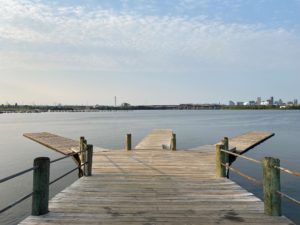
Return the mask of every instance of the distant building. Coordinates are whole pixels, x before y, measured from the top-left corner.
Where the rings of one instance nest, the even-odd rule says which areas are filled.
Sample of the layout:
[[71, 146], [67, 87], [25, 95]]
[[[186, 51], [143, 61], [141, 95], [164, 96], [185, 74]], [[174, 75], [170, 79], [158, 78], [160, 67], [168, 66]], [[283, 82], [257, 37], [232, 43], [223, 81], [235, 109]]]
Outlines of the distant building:
[[263, 101], [262, 100], [261, 105], [266, 105], [264, 106], [270, 105], [270, 101], [268, 99], [267, 101]]
[[269, 101], [270, 106], [271, 105], [274, 105], [274, 97], [272, 96]]
[[231, 101], [229, 101], [229, 106], [235, 106], [235, 102]]
[[297, 106], [298, 104], [298, 99], [294, 99], [294, 105]]
[[283, 100], [281, 99], [278, 100], [278, 105], [280, 106], [284, 105]]
[[122, 103], [121, 106], [123, 108], [127, 108], [131, 106], [130, 104], [125, 102], [126, 103]]
[[244, 102], [237, 102], [237, 105], [240, 106], [244, 105]]
[[261, 105], [261, 101], [262, 103], [261, 98], [262, 97], [258, 97], [256, 103], [256, 105]]
[[249, 101], [249, 105], [253, 106], [257, 104], [256, 103], [255, 101]]

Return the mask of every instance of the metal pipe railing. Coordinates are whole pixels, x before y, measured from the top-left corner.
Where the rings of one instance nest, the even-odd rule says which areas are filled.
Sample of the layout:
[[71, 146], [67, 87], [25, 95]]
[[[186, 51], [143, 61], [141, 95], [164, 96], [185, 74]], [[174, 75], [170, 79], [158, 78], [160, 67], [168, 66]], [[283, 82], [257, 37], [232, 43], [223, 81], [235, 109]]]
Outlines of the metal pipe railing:
[[[5, 212], [11, 208], [19, 204], [32, 196], [32, 215], [42, 215], [48, 213], [49, 190], [49, 186], [60, 180], [75, 171], [84, 167], [83, 174], [86, 176], [92, 176], [92, 169], [93, 145], [87, 145], [85, 139], [81, 137], [81, 140], [84, 140], [83, 144], [79, 152], [75, 152], [66, 156], [55, 159], [51, 161], [48, 157], [41, 157], [34, 159], [34, 166], [30, 168], [1, 179], [0, 184], [27, 173], [33, 171], [33, 192], [30, 193], [11, 204], [5, 207], [0, 210], [0, 214]], [[50, 182], [49, 179], [50, 169], [50, 165], [57, 162], [75, 155], [81, 155], [82, 159], [84, 159], [83, 163], [80, 162], [78, 166], [62, 175]]]
[[[229, 143], [228, 142], [229, 138], [225, 137], [220, 144], [216, 145], [216, 175], [219, 177], [228, 177], [229, 175], [228, 170], [232, 171], [258, 185], [263, 187], [264, 198], [265, 212], [267, 215], [276, 216], [281, 216], [281, 196], [292, 202], [300, 205], [300, 201], [286, 194], [281, 192], [280, 172], [284, 172], [288, 174], [300, 177], [300, 172], [293, 171], [280, 166], [280, 160], [270, 157], [265, 157], [264, 160], [260, 161], [251, 157], [243, 156], [237, 153], [228, 150]], [[263, 172], [263, 182], [259, 181], [256, 179], [230, 166], [229, 155], [244, 159], [255, 163], [261, 165]]]

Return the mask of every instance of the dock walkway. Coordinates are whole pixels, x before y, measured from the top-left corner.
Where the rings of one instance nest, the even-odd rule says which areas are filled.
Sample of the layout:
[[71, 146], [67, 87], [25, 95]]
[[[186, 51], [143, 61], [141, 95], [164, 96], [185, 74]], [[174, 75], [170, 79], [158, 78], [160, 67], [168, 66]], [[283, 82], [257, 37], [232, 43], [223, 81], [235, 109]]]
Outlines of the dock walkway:
[[198, 150], [172, 151], [166, 151], [154, 149], [148, 150], [137, 149], [132, 151], [112, 150], [94, 153], [93, 160], [93, 176], [81, 178], [50, 200], [49, 205], [50, 213], [38, 217], [30, 216], [21, 223], [21, 225], [58, 224], [75, 224], [79, 225], [88, 224], [99, 224], [146, 225], [163, 224], [167, 225], [196, 224], [262, 224], [266, 225], [289, 224], [294, 224], [284, 217], [272, 217], [265, 215], [262, 201], [229, 179], [215, 177], [215, 155], [214, 146], [206, 146]]
[[229, 139], [229, 144], [237, 149], [235, 151], [240, 154], [242, 154], [253, 148], [258, 145], [270, 138], [274, 136], [276, 134], [269, 132], [264, 132], [252, 131]]
[[146, 136], [135, 148], [136, 149], [171, 149], [171, 141], [173, 133], [172, 130], [168, 129], [154, 129], [151, 133]]
[[72, 154], [80, 151], [79, 146], [79, 141], [74, 140], [46, 132], [42, 132], [40, 133], [27, 133], [23, 134], [23, 136], [42, 145], [60, 153], [66, 155]]

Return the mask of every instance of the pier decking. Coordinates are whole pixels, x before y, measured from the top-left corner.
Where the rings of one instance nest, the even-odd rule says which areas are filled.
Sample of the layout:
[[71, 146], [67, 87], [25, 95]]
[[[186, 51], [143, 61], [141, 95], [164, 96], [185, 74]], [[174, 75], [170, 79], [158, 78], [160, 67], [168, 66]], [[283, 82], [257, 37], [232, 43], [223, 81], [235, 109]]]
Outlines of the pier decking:
[[171, 149], [171, 141], [173, 132], [169, 129], [154, 129], [151, 133], [146, 136], [135, 148], [136, 149]]
[[[67, 155], [79, 152], [79, 141], [74, 140], [46, 132], [40, 133], [25, 133], [24, 137], [28, 138], [51, 149], [61, 153], [62, 154]], [[235, 147], [237, 153], [242, 154], [254, 147], [260, 144], [270, 138], [274, 136], [274, 133], [268, 132], [257, 132], [252, 131], [229, 139], [231, 147]], [[142, 140], [134, 149], [171, 149], [171, 141], [173, 132], [169, 129], [155, 129]], [[107, 150], [102, 148], [96, 147], [98, 149]]]
[[79, 146], [79, 141], [74, 140], [46, 132], [42, 132], [40, 133], [27, 133], [23, 134], [24, 137], [29, 138], [29, 139], [34, 141], [60, 153], [66, 155], [72, 154], [80, 151]]
[[174, 224], [203, 224], [207, 225], [212, 224], [294, 224], [284, 217], [273, 217], [264, 215], [263, 202], [259, 199], [229, 179], [216, 177], [215, 147], [211, 145], [202, 147], [198, 150], [172, 151], [166, 151], [159, 149], [136, 149], [131, 151], [117, 150], [109, 150], [102, 152], [95, 152], [93, 158], [93, 176], [81, 178], [50, 200], [49, 207], [50, 212], [42, 216], [31, 216], [24, 220], [20, 225], [57, 224], [111, 224], [134, 225], [141, 224], [146, 225], [163, 224], [167, 225]]
[[253, 132], [249, 132], [242, 135], [239, 135], [235, 137], [229, 139], [229, 141], [230, 145], [235, 147], [236, 149], [235, 151], [240, 154], [242, 154], [253, 148], [258, 145], [270, 138], [274, 136], [276, 134], [269, 132], [265, 132], [251, 131]]

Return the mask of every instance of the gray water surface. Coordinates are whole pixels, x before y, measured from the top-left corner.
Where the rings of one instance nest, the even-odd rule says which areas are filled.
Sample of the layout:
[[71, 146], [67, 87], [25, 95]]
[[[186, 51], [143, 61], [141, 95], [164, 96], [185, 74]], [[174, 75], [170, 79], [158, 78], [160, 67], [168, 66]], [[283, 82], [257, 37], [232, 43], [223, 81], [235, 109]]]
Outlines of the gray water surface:
[[[138, 111], [116, 112], [74, 113], [11, 114], [0, 114], [0, 152], [2, 160], [0, 166], [0, 178], [4, 177], [32, 166], [33, 158], [41, 156], [47, 156], [54, 159], [62, 156], [58, 153], [54, 152], [23, 137], [22, 134], [28, 132], [39, 132], [46, 131], [78, 140], [80, 136], [85, 136], [89, 143], [100, 147], [118, 149], [123, 147], [125, 133], [133, 133], [133, 145], [137, 144], [140, 140], [154, 128], [172, 128], [177, 135], [178, 148], [192, 148], [197, 146], [216, 143], [225, 136], [231, 137], [250, 131], [272, 131], [276, 136], [247, 153], [251, 158], [262, 159], [266, 156], [280, 157], [282, 166], [295, 170], [300, 172], [300, 111], [172, 111]], [[0, 209], [10, 203], [31, 192], [32, 186], [32, 174], [30, 173], [5, 183], [0, 184]], [[30, 199], [0, 215], [0, 224], [15, 224], [30, 214], [31, 201]], [[282, 190], [300, 200], [300, 178], [288, 175], [282, 174]], [[252, 176], [261, 180], [261, 169], [257, 165], [239, 158], [233, 166]], [[51, 180], [61, 175], [76, 166], [70, 158], [51, 165]], [[284, 200], [283, 205], [284, 214], [295, 222], [300, 224], [300, 207]], [[66, 178], [51, 186], [51, 197], [76, 180], [78, 174], [75, 172]], [[231, 173], [231, 178], [247, 189], [262, 198], [261, 188], [253, 185], [243, 178]]]

